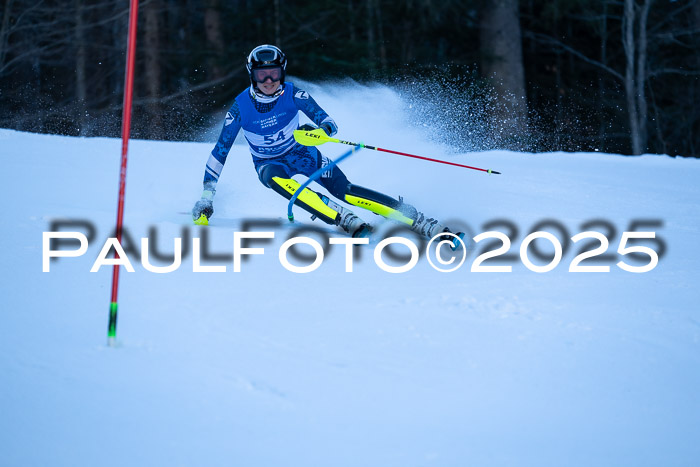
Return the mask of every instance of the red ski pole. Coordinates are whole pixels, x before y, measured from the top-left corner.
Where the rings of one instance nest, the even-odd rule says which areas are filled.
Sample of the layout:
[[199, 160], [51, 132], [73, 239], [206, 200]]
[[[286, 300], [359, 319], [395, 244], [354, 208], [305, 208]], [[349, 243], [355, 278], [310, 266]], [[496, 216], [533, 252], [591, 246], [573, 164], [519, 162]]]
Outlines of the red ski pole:
[[500, 174], [500, 172], [489, 169], [484, 169], [446, 161], [406, 153], [380, 148], [359, 143], [355, 143], [341, 140], [334, 138], [328, 136], [323, 129], [318, 128], [311, 131], [301, 130], [294, 130], [294, 139], [300, 144], [307, 146], [315, 146], [329, 142], [333, 142], [379, 151], [440, 163], [470, 169], [485, 172], [491, 174]]

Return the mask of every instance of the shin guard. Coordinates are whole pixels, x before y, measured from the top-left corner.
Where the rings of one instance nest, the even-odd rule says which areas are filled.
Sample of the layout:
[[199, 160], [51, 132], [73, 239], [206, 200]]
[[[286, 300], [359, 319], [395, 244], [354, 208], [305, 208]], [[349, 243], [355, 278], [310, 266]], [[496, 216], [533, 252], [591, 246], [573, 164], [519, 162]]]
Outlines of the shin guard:
[[[340, 214], [323, 202], [317, 193], [307, 188], [305, 188], [297, 198], [295, 204], [325, 222], [332, 225], [338, 225], [340, 218]], [[291, 199], [300, 186], [298, 182], [290, 178], [272, 177], [269, 187], [287, 199]]]
[[351, 204], [368, 210], [374, 213], [393, 220], [412, 226], [417, 218], [417, 210], [412, 206], [404, 203], [389, 196], [357, 185], [349, 184], [345, 196], [345, 201]]

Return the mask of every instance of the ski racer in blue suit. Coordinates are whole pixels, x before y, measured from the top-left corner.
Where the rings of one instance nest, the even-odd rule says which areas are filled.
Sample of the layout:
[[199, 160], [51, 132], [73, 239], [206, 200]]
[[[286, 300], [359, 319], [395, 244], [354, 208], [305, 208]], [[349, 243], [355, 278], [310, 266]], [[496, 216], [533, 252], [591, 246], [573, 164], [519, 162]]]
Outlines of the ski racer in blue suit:
[[[292, 82], [285, 82], [286, 58], [280, 49], [272, 45], [260, 45], [248, 55], [247, 67], [252, 85], [238, 95], [226, 116], [222, 131], [205, 167], [203, 195], [191, 211], [196, 224], [208, 224], [208, 220], [213, 214], [213, 200], [219, 178], [234, 140], [241, 129], [249, 145], [258, 176], [263, 185], [290, 199], [301, 185], [291, 177], [297, 174], [308, 176], [320, 168], [328, 166], [329, 161], [316, 147], [299, 145], [294, 139], [293, 131], [299, 129], [299, 111], [303, 112], [316, 126], [321, 128], [331, 137], [337, 132], [337, 124], [314, 100], [307, 92], [294, 86]], [[339, 167], [335, 166], [323, 173], [318, 182], [335, 198], [405, 224], [418, 233], [429, 238], [449, 230], [435, 219], [426, 217], [412, 206], [384, 194], [350, 183]], [[349, 209], [339, 205], [326, 196], [305, 187], [294, 203], [326, 223], [339, 226], [355, 237], [368, 235], [371, 227]], [[305, 125], [302, 129], [311, 129]]]

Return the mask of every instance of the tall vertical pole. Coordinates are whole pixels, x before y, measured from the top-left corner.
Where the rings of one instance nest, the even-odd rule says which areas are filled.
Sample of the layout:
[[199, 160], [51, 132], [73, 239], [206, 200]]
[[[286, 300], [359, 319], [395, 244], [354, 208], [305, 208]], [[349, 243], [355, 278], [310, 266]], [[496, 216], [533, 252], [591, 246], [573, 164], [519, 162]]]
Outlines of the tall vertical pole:
[[[116, 228], [116, 239], [121, 245], [123, 221], [128, 147], [130, 133], [132, 106], [134, 66], [136, 45], [137, 29], [138, 0], [130, 0], [130, 6], [126, 66], [121, 135], [122, 139], [121, 164]], [[112, 287], [108, 331], [108, 346], [114, 346], [116, 339], [117, 311], [118, 307], [117, 303], [120, 265], [116, 263], [113, 267]], [[119, 257], [115, 250], [115, 258]]]

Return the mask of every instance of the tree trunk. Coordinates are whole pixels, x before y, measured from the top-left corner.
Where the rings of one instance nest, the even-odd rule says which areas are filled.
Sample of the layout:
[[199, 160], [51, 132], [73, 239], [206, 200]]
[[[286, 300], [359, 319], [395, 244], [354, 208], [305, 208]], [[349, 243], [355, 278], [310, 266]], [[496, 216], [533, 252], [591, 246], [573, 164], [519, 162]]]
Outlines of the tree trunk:
[[75, 85], [76, 89], [75, 94], [75, 106], [78, 114], [79, 136], [90, 136], [89, 125], [89, 120], [87, 116], [87, 108], [86, 61], [86, 47], [83, 16], [84, 12], [83, 0], [74, 0], [75, 14], [75, 43], [77, 48], [75, 57], [76, 77]]
[[[645, 91], [647, 72], [647, 25], [648, 15], [652, 0], [645, 0], [641, 7], [637, 7], [636, 0], [625, 0], [623, 19], [623, 45], [625, 53], [626, 65], [624, 80], [630, 127], [630, 134], [633, 154], [638, 155], [643, 153], [647, 147], [647, 116], [648, 112]], [[635, 32], [635, 24], [638, 19], [638, 28]]]
[[[554, 51], [555, 57], [554, 67], [556, 94], [555, 121], [555, 128], [554, 143], [557, 148], [561, 147], [561, 135], [563, 134], [564, 126], [563, 86], [562, 73], [563, 69], [562, 58], [562, 52], [559, 50]], [[560, 37], [559, 22], [554, 22], [553, 31], [554, 37]], [[559, 4], [555, 1], [552, 6], [556, 18], [560, 17], [559, 10]]]
[[634, 34], [635, 14], [635, 0], [625, 0], [623, 19], [623, 46], [625, 54], [626, 62], [625, 74], [624, 78], [626, 98], [630, 128], [630, 133], [632, 148], [632, 153], [636, 155], [641, 154], [641, 144], [637, 106], [635, 95], [636, 88], [635, 83], [635, 71], [634, 73], [636, 51]]
[[382, 71], [387, 69], [387, 57], [382, 24], [381, 5], [380, 6], [381, 0], [374, 0], [376, 22], [377, 26], [378, 37], [379, 45], [379, 54]]
[[6, 0], [3, 10], [2, 22], [0, 24], [0, 70], [2, 70], [5, 61], [5, 57], [7, 54], [7, 39], [9, 35], [10, 29], [10, 18], [13, 0]]
[[637, 91], [637, 102], [639, 123], [638, 126], [640, 135], [639, 139], [641, 144], [640, 151], [644, 153], [647, 149], [648, 136], [647, 133], [647, 121], [648, 109], [646, 97], [647, 57], [647, 47], [648, 43], [647, 36], [647, 29], [648, 15], [652, 0], [644, 0], [639, 17], [637, 68], [637, 77], [636, 81]]
[[519, 18], [519, 0], [492, 0], [482, 11], [480, 34], [482, 61], [481, 65], [483, 76], [489, 80], [495, 90], [496, 96], [495, 108], [491, 109], [492, 116], [497, 122], [504, 136], [515, 136], [527, 128], [527, 106], [522, 51], [522, 42]]
[[349, 30], [349, 38], [351, 43], [356, 41], [356, 34], [354, 24], [354, 18], [355, 12], [354, 14], [353, 0], [348, 0], [347, 5], [347, 23]]
[[[600, 52], [600, 63], [607, 67], [607, 51], [608, 29], [608, 0], [603, 0], [603, 11], [600, 20], [601, 37]], [[606, 92], [605, 82], [602, 73], [598, 75], [599, 99], [599, 104], [600, 108], [604, 108]], [[601, 118], [598, 133], [598, 148], [605, 148], [606, 132], [607, 124], [605, 120]]]
[[224, 75], [218, 62], [224, 54], [225, 45], [223, 37], [220, 12], [221, 8], [220, 0], [209, 0], [204, 12], [205, 34], [208, 48], [211, 52], [208, 56], [207, 60], [208, 64], [207, 69], [210, 80], [215, 80], [219, 79]]
[[375, 67], [374, 64], [376, 55], [375, 50], [374, 21], [374, 11], [375, 13], [374, 4], [374, 0], [367, 0], [367, 16], [366, 20], [367, 30], [367, 60], [371, 71], [373, 71]]
[[160, 45], [159, 34], [159, 24], [160, 0], [152, 0], [145, 8], [144, 14], [145, 16], [145, 32], [144, 43], [145, 73], [146, 94], [152, 101], [148, 104], [149, 124], [148, 138], [160, 139], [164, 136], [162, 120], [161, 106], [157, 100], [160, 96], [161, 80], [161, 70], [159, 54]]
[[274, 24], [275, 28], [274, 34], [275, 40], [275, 46], [282, 47], [281, 43], [280, 22], [280, 4], [279, 0], [274, 0], [274, 12], [275, 20]]
[[119, 59], [108, 62], [113, 69], [110, 74], [112, 89], [111, 95], [112, 97], [112, 104], [121, 106], [123, 104], [124, 82], [124, 72], [126, 65], [126, 60], [128, 29], [128, 13], [129, 5], [121, 2], [112, 3], [111, 14], [121, 19], [112, 23], [112, 31], [109, 37], [112, 42], [113, 47], [119, 55]]

